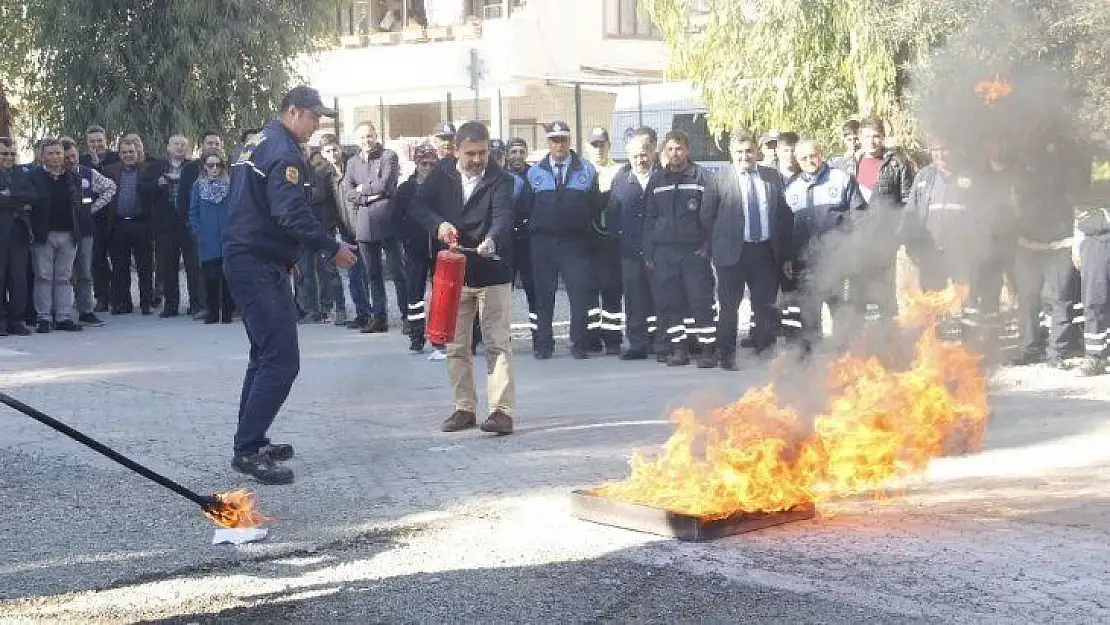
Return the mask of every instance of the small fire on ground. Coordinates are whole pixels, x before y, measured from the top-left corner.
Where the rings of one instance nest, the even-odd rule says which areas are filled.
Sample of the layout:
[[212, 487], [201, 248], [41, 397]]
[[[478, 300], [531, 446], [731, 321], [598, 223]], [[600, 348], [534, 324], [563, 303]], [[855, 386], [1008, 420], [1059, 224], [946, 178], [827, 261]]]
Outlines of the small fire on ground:
[[967, 293], [966, 287], [951, 287], [943, 291], [912, 296], [909, 311], [898, 320], [904, 331], [919, 331], [912, 360], [905, 370], [889, 370], [877, 359], [845, 355], [830, 363], [827, 379], [828, 399], [821, 414], [806, 419], [777, 396], [774, 384], [751, 390], [734, 403], [714, 410], [704, 421], [690, 409], [678, 409], [670, 415], [677, 428], [657, 456], [651, 459], [638, 450], [632, 456], [630, 478], [603, 485], [593, 492], [598, 495], [707, 519], [721, 519], [740, 513], [776, 512], [820, 504], [834, 498], [871, 492], [882, 498], [889, 494], [884, 485], [924, 470], [929, 461], [958, 447], [968, 451], [980, 448], [989, 412], [985, 380], [979, 368], [980, 356], [963, 345], [939, 341], [935, 328], [941, 316], [960, 307]]
[[236, 490], [212, 496], [216, 502], [204, 508], [204, 513], [207, 517], [218, 525], [229, 528], [252, 528], [257, 527], [268, 520], [255, 509], [255, 495], [251, 492], [244, 490]]
[[996, 74], [993, 79], [980, 81], [975, 86], [975, 91], [985, 105], [989, 106], [993, 105], [996, 101], [1009, 95], [1013, 90], [1012, 85], [998, 74]]

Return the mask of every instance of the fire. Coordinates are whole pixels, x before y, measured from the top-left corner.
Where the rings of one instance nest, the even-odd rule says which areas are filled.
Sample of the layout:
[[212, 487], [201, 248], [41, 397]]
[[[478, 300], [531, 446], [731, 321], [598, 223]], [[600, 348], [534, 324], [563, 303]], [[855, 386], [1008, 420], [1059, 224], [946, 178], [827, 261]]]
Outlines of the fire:
[[215, 503], [203, 509], [207, 517], [220, 526], [231, 528], [251, 528], [256, 527], [269, 520], [255, 510], [255, 497], [253, 493], [245, 490], [237, 490], [219, 494], [213, 496]]
[[979, 356], [964, 346], [938, 340], [935, 329], [938, 317], [959, 306], [968, 290], [954, 286], [944, 291], [913, 296], [910, 313], [898, 320], [905, 327], [920, 330], [912, 361], [904, 371], [891, 371], [876, 359], [844, 355], [830, 364], [826, 383], [829, 393], [823, 412], [811, 420], [802, 418], [794, 408], [780, 404], [773, 385], [752, 389], [732, 404], [716, 409], [705, 423], [691, 409], [678, 409], [670, 415], [677, 428], [654, 460], [634, 451], [629, 479], [600, 486], [595, 494], [711, 519], [742, 512], [772, 512], [819, 504], [833, 498], [868, 492], [885, 497], [892, 481], [922, 471], [931, 459], [952, 451], [979, 448], [989, 412], [985, 381], [979, 369]]
[[991, 106], [998, 100], [1010, 94], [1013, 90], [1012, 85], [997, 73], [993, 79], [980, 81], [975, 86], [975, 92], [982, 100], [985, 105]]

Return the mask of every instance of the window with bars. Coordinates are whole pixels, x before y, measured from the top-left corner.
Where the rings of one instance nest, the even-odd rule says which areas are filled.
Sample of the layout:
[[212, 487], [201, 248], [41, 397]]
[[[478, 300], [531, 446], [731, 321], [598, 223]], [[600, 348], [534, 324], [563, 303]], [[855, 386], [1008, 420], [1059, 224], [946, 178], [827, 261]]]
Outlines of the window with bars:
[[643, 39], [662, 40], [662, 34], [653, 23], [641, 0], [603, 0], [603, 12], [604, 34], [606, 38]]

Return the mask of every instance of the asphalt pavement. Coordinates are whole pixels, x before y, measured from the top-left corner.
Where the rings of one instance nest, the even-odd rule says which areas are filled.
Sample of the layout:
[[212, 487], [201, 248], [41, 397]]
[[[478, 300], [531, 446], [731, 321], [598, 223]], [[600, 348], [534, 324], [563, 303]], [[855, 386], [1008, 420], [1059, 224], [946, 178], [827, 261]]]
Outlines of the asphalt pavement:
[[252, 487], [270, 520], [267, 540], [242, 547], [210, 545], [213, 528], [196, 506], [6, 408], [0, 419], [0, 622], [311, 622], [406, 623], [481, 622], [1110, 623], [1110, 518], [1105, 486], [1110, 478], [1110, 387], [1041, 366], [1002, 370], [991, 383], [992, 417], [984, 452], [937, 461], [894, 502], [839, 502], [818, 518], [704, 544], [681, 543], [573, 519], [565, 495], [576, 488], [624, 476], [632, 448], [658, 446], [670, 435], [669, 410], [677, 406], [712, 407], [767, 379], [768, 364], [745, 358], [738, 373], [603, 358], [574, 362], [563, 349], [553, 361], [535, 362], [523, 337], [516, 342], [518, 432], [511, 437], [437, 431], [450, 409], [444, 364], [408, 352], [400, 332], [369, 336], [331, 326], [302, 326], [302, 374], [273, 431], [276, 440], [296, 444], [294, 486], [259, 486], [229, 469], [230, 443], [247, 347], [242, 327], [130, 315], [82, 333], [0, 338], [0, 388], [203, 493]]

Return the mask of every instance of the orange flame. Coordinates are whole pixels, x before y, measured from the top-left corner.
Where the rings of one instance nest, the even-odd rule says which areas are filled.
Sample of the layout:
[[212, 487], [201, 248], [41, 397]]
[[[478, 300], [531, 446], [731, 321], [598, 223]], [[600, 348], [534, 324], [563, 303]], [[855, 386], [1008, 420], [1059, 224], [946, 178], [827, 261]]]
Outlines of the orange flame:
[[638, 449], [631, 459], [631, 474], [628, 480], [606, 484], [594, 491], [599, 495], [706, 518], [723, 518], [736, 513], [782, 511], [868, 491], [884, 497], [891, 481], [924, 470], [929, 460], [958, 448], [978, 449], [989, 412], [985, 381], [979, 369], [979, 356], [963, 345], [946, 343], [935, 336], [937, 318], [960, 305], [968, 290], [964, 287], [952, 287], [942, 292], [914, 295], [910, 313], [899, 320], [905, 327], [921, 327], [913, 360], [905, 371], [889, 371], [876, 358], [864, 359], [845, 354], [829, 366], [829, 398], [821, 415], [804, 423], [794, 408], [779, 405], [773, 384], [750, 390], [734, 403], [715, 410], [706, 424], [690, 409], [678, 409], [670, 415], [677, 428], [655, 459], [648, 459]]
[[212, 505], [204, 508], [204, 514], [218, 525], [230, 528], [250, 528], [257, 527], [270, 519], [255, 511], [255, 495], [251, 492], [244, 490], [236, 490], [229, 492], [214, 495], [216, 502]]
[[980, 81], [975, 86], [975, 92], [981, 99], [985, 105], [991, 106], [998, 100], [1012, 93], [1013, 89], [1012, 85], [997, 73], [993, 79]]

